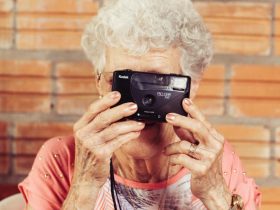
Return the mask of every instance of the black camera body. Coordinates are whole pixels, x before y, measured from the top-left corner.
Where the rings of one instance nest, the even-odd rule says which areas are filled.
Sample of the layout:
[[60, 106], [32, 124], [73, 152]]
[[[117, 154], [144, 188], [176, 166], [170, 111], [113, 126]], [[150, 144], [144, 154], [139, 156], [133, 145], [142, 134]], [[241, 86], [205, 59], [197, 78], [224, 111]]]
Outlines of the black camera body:
[[171, 112], [180, 114], [185, 116], [188, 114], [183, 110], [182, 103], [183, 98], [189, 98], [190, 92], [191, 78], [187, 76], [172, 74], [164, 74], [141, 72], [129, 70], [122, 70], [118, 71], [114, 71], [113, 78], [112, 90], [121, 92], [121, 98], [119, 102], [115, 106], [128, 102], [135, 102], [138, 106], [138, 111], [134, 114], [127, 118], [139, 121], [149, 121], [166, 122], [165, 118], [167, 114]]

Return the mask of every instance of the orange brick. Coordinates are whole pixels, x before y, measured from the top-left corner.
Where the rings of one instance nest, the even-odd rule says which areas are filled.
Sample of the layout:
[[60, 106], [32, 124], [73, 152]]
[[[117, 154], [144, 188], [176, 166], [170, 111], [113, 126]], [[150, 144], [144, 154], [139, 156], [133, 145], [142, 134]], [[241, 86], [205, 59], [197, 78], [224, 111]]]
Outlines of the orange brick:
[[272, 17], [272, 4], [244, 3], [239, 2], [235, 3], [207, 2], [197, 2], [195, 5], [204, 18], [208, 27], [213, 34], [215, 50], [216, 53], [251, 55], [268, 55], [270, 51], [270, 37], [272, 31], [270, 21]]
[[195, 6], [201, 15], [205, 17], [215, 17], [236, 18], [234, 17], [241, 18], [264, 19], [270, 19], [272, 16], [272, 5], [267, 3], [248, 2], [244, 2], [238, 1], [240, 2], [225, 2], [227, 3], [219, 2], [195, 2]]
[[280, 187], [274, 186], [263, 186], [261, 187], [262, 197], [262, 201], [261, 210], [279, 210], [280, 206], [279, 195], [280, 191]]
[[261, 186], [262, 197], [262, 201], [264, 204], [267, 203], [279, 203], [278, 205], [280, 205], [279, 194], [280, 194], [280, 188], [275, 186], [263, 186], [262, 188]]
[[214, 45], [215, 53], [222, 54], [229, 54], [250, 55], [267, 55], [269, 54], [271, 50], [270, 45], [270, 37], [268, 36], [244, 36], [222, 35], [214, 35]]
[[270, 166], [271, 162], [270, 160], [254, 159], [242, 159], [241, 161], [243, 165], [244, 169], [246, 173], [249, 177], [258, 178], [265, 178], [269, 176], [270, 174]]
[[92, 64], [89, 62], [61, 62], [63, 63], [58, 63], [56, 67], [56, 75], [57, 77], [72, 78], [72, 77], [76, 78], [81, 77], [94, 78], [94, 70]]
[[233, 71], [232, 74], [232, 80], [237, 81], [252, 81], [257, 82], [261, 81], [266, 82], [280, 82], [280, 66], [274, 65], [242, 65], [238, 64], [232, 66]]
[[4, 77], [0, 77], [0, 92], [11, 93], [50, 93], [51, 91], [51, 83], [50, 79], [42, 78], [18, 78]]
[[9, 143], [7, 139], [0, 139], [0, 154], [9, 154], [10, 150], [9, 149]]
[[197, 97], [194, 101], [195, 104], [199, 107], [203, 114], [208, 115], [222, 115], [224, 112], [224, 101], [223, 99], [207, 98], [201, 97]]
[[275, 29], [275, 36], [276, 38], [274, 39], [275, 45], [275, 51], [276, 55], [280, 55], [280, 28], [279, 30], [280, 26], [280, 4], [278, 4], [280, 3], [276, 4], [275, 11], [276, 9], [275, 14], [275, 20], [276, 18], [274, 27]]
[[231, 82], [231, 97], [234, 98], [245, 98], [264, 99], [273, 99], [278, 100], [278, 101], [280, 105], [280, 83], [272, 83], [248, 82]]
[[36, 141], [29, 140], [29, 141], [16, 140], [14, 141], [13, 142], [13, 154], [18, 155], [36, 155], [40, 148], [44, 142], [45, 141], [40, 141], [36, 140]]
[[275, 165], [275, 176], [279, 178], [280, 178], [280, 152], [279, 154], [280, 150], [279, 147], [280, 149], [279, 143], [276, 148], [276, 154], [277, 152], [276, 157], [276, 159], [274, 163]]
[[271, 27], [270, 20], [255, 19], [239, 19], [230, 18], [232, 19], [220, 18], [216, 18], [208, 17], [210, 18], [205, 18], [205, 22], [208, 28], [211, 32], [215, 34], [234, 35], [242, 35], [263, 36], [269, 36], [272, 32]]
[[270, 171], [270, 166], [271, 160], [265, 160], [270, 158], [270, 147], [269, 143], [270, 137], [270, 133], [268, 129], [262, 126], [242, 125], [237, 125], [233, 124], [225, 125], [216, 124], [215, 127], [222, 135], [224, 135], [227, 140], [231, 142], [236, 151], [242, 158], [242, 162], [247, 173], [251, 176], [259, 178], [263, 178], [268, 176]]
[[278, 141], [274, 146], [273, 144], [275, 151], [275, 156], [278, 160], [278, 164], [280, 160], [280, 145]]
[[51, 68], [51, 63], [46, 61], [30, 60], [0, 60], [0, 75], [7, 76], [40, 76], [45, 77], [50, 76]]
[[280, 3], [276, 4], [275, 9], [276, 10], [275, 13], [275, 17], [276, 19], [280, 19], [280, 4], [278, 4]]
[[279, 210], [280, 206], [280, 204], [278, 203], [262, 203], [261, 208], [261, 210]]
[[12, 11], [14, 3], [13, 2], [15, 1], [11, 0], [0, 0], [0, 13], [3, 12], [8, 12]]
[[201, 81], [210, 80], [221, 80], [223, 81], [225, 77], [225, 67], [222, 65], [210, 65], [206, 70], [203, 76], [203, 80]]
[[222, 134], [223, 134], [226, 139], [232, 142], [233, 141], [245, 142], [247, 141], [254, 142], [252, 141], [263, 142], [269, 142], [270, 138], [270, 131], [266, 128], [264, 126], [246, 125], [240, 125], [232, 124], [224, 125], [218, 124], [214, 127]]
[[276, 20], [275, 21], [275, 36], [279, 37], [280, 35], [280, 18]]
[[11, 29], [13, 26], [13, 18], [12, 14], [9, 13], [5, 14], [1, 14], [0, 12], [0, 29]]
[[98, 96], [96, 95], [91, 95], [93, 96], [87, 95], [75, 95], [71, 96], [59, 96], [57, 99], [57, 105], [56, 109], [57, 113], [62, 114], [78, 114], [80, 115], [84, 113], [88, 108], [90, 104], [98, 98]]
[[72, 123], [65, 123], [51, 122], [49, 123], [26, 123], [16, 124], [15, 133], [15, 137], [18, 139], [35, 139], [39, 140], [51, 138], [55, 136], [67, 135], [71, 135], [72, 133]]
[[275, 54], [280, 55], [280, 37], [277, 37], [274, 39], [275, 43]]
[[6, 155], [0, 155], [0, 174], [4, 174], [3, 175], [8, 173], [9, 169], [9, 157]]
[[11, 94], [0, 94], [0, 112], [29, 112], [27, 113], [34, 112], [41, 112], [46, 113], [50, 112], [51, 101], [50, 100], [50, 96], [46, 95], [27, 95], [21, 94], [23, 95]]
[[0, 50], [1, 48], [6, 49], [11, 48], [13, 44], [12, 41], [13, 43], [13, 31], [8, 29], [0, 29]]
[[7, 123], [3, 122], [0, 122], [0, 138], [5, 137], [7, 137], [8, 133], [7, 132], [7, 127], [8, 127]]
[[274, 43], [275, 47], [275, 53], [276, 55], [280, 55], [280, 36], [278, 36], [275, 38], [274, 39], [275, 45]]
[[241, 158], [254, 158], [259, 159], [257, 158], [265, 159], [269, 159], [271, 156], [270, 149], [270, 145], [269, 143], [251, 142], [242, 142], [230, 141], [231, 144], [235, 149], [238, 154]]
[[275, 135], [275, 140], [279, 142], [280, 142], [280, 128], [279, 126], [276, 130]]
[[66, 79], [61, 79], [57, 80], [57, 93], [60, 94], [98, 94], [97, 91], [95, 83], [95, 80], [92, 78], [87, 79], [85, 78], [76, 78], [78, 79], [70, 78]]
[[230, 103], [229, 110], [231, 116], [238, 117], [250, 116], [251, 117], [270, 117], [274, 118], [280, 116], [280, 113], [279, 100], [271, 100], [251, 99], [230, 99]]
[[83, 32], [75, 31], [19, 31], [17, 35], [17, 47], [20, 49], [30, 49], [51, 50], [56, 50], [63, 49], [74, 50], [81, 49], [80, 45], [81, 33]]
[[60, 0], [59, 3], [59, 7], [56, 0], [47, 0], [49, 1], [41, 0], [21, 0], [17, 2], [18, 11], [21, 12], [51, 12], [60, 13], [58, 12], [65, 13], [86, 13], [95, 14], [98, 9], [99, 5], [98, 1], [86, 0], [79, 1], [75, 0]]
[[225, 70], [224, 66], [220, 65], [212, 65], [211, 64], [205, 72], [205, 73], [201, 82], [197, 93], [197, 97], [202, 98], [220, 98], [224, 97], [224, 84]]
[[198, 90], [197, 95], [199, 97], [211, 97], [222, 98], [224, 95], [224, 82], [220, 82], [206, 81], [202, 81]]
[[31, 169], [34, 161], [35, 157], [17, 156], [13, 158], [13, 171], [18, 175], [27, 175]]
[[17, 26], [19, 30], [31, 29], [42, 30], [83, 30], [85, 26], [90, 20], [92, 17], [92, 15], [88, 15], [78, 14], [80, 15], [72, 14], [53, 14], [51, 15], [47, 14], [35, 13], [29, 14], [23, 13], [25, 14], [19, 14], [17, 18]]

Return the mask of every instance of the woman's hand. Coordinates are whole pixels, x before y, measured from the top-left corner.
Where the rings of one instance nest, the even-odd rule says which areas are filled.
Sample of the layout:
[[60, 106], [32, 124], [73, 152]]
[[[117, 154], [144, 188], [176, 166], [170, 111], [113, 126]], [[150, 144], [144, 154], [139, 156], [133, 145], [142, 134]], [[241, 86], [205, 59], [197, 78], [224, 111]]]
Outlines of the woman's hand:
[[118, 121], [137, 112], [137, 105], [133, 103], [126, 103], [116, 107], [110, 108], [120, 100], [120, 92], [111, 92], [102, 98], [91, 104], [90, 108], [74, 126], [74, 132], [76, 143], [76, 152], [75, 171], [79, 178], [79, 182], [94, 183], [102, 187], [109, 175], [109, 165], [112, 154], [124, 144], [133, 139], [137, 138], [144, 127], [144, 124], [136, 121]]
[[[75, 146], [75, 163], [73, 179], [71, 184], [72, 196], [73, 197], [77, 198], [76, 203], [82, 204], [81, 209], [87, 209], [87, 206], [93, 206], [93, 201], [97, 196], [100, 189], [104, 184], [109, 176], [109, 165], [112, 154], [124, 144], [131, 140], [135, 139], [139, 136], [141, 131], [145, 127], [144, 123], [133, 121], [119, 121], [122, 119], [133, 114], [137, 111], [137, 105], [133, 103], [126, 103], [113, 108], [110, 108], [118, 102], [121, 96], [119, 92], [112, 92], [91, 104], [89, 109], [74, 126]], [[64, 205], [67, 210], [68, 205]], [[90, 201], [88, 205], [85, 204]]]
[[193, 194], [201, 200], [208, 209], [229, 209], [231, 199], [231, 195], [224, 180], [222, 170], [222, 157], [223, 153], [224, 137], [213, 128], [210, 123], [206, 121], [205, 117], [193, 103], [190, 99], [185, 99], [183, 102], [183, 107], [186, 112], [189, 113], [189, 117], [184, 116], [172, 113], [169, 113], [166, 117], [167, 122], [173, 125], [176, 133], [181, 139], [181, 141], [168, 145], [165, 149], [165, 154], [169, 156], [171, 164], [181, 165], [190, 170], [191, 172], [191, 189]]

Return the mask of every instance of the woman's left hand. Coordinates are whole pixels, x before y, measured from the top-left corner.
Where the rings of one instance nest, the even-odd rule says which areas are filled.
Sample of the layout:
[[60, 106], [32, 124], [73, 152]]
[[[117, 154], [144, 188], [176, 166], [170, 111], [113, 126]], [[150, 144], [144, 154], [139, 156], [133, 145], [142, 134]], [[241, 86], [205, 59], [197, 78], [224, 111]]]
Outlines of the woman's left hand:
[[[189, 115], [188, 117], [173, 113], [169, 113], [166, 117], [167, 122], [173, 125], [176, 133], [181, 139], [181, 141], [168, 145], [165, 149], [164, 153], [170, 157], [171, 164], [179, 165], [183, 166], [191, 171], [191, 189], [193, 194], [201, 200], [208, 209], [229, 209], [231, 199], [231, 195], [225, 182], [223, 177], [222, 166], [222, 161], [224, 141], [224, 137], [216, 131], [206, 119], [199, 109], [196, 107], [190, 99], [185, 99], [183, 102], [183, 108]], [[193, 143], [195, 139], [197, 142]], [[193, 138], [187, 138], [191, 136]]]

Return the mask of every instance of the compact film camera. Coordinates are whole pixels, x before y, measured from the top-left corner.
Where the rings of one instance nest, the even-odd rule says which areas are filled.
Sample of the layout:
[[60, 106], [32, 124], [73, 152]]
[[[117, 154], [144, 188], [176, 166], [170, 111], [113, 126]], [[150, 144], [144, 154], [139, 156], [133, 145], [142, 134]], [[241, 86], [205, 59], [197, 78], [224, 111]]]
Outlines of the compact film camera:
[[128, 102], [133, 102], [138, 105], [138, 109], [136, 113], [127, 118], [140, 121], [149, 121], [166, 122], [165, 118], [167, 114], [171, 112], [176, 113], [183, 115], [187, 115], [182, 106], [182, 100], [189, 97], [190, 93], [191, 78], [187, 76], [172, 74], [164, 74], [141, 72], [129, 70], [122, 70], [118, 71], [114, 71], [113, 78], [112, 90], [121, 92], [121, 98], [119, 102], [115, 106]]

